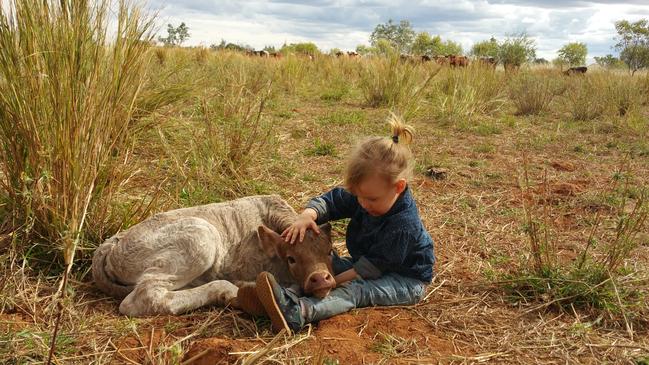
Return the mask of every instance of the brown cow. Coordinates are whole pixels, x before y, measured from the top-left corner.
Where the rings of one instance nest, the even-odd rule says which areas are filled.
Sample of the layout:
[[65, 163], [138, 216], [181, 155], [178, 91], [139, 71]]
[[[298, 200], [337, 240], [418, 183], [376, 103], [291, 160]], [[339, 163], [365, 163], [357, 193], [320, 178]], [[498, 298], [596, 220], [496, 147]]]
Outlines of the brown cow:
[[453, 67], [464, 67], [468, 66], [469, 62], [468, 58], [466, 56], [456, 55], [446, 55], [449, 60], [449, 64]]
[[446, 56], [435, 55], [434, 57], [433, 55], [433, 59], [437, 64], [442, 65], [446, 65], [448, 64], [448, 60]]

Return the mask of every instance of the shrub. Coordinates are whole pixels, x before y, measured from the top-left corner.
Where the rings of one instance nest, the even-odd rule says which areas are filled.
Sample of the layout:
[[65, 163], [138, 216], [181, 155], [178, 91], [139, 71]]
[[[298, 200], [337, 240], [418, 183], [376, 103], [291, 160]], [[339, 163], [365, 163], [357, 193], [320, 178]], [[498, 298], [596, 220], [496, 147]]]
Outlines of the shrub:
[[[107, 32], [110, 13], [110, 0], [95, 2], [84, 0], [62, 2], [48, 1], [15, 0], [0, 8], [0, 81], [0, 168], [0, 189], [7, 219], [19, 233], [25, 235], [23, 242], [29, 242], [63, 254], [65, 264], [71, 268], [77, 248], [94, 232], [111, 234], [103, 229], [111, 223], [111, 211], [107, 207], [132, 174], [132, 166], [127, 164], [134, 123], [146, 113], [138, 114], [138, 105], [149, 103], [141, 98], [147, 82], [146, 71], [152, 23], [136, 9], [121, 4], [117, 10], [115, 31]], [[110, 33], [116, 38], [108, 39]]]
[[364, 63], [359, 84], [362, 93], [368, 105], [373, 107], [384, 106], [395, 109], [405, 117], [413, 113], [417, 110], [423, 96], [422, 92], [435, 75], [439, 72], [439, 68], [431, 69], [406, 62], [400, 62], [398, 54], [392, 54], [388, 56], [377, 58], [369, 62]]
[[486, 72], [477, 66], [458, 70], [450, 70], [439, 81], [435, 83], [431, 94], [433, 113], [444, 122], [460, 123], [469, 120], [478, 115], [484, 115], [498, 112], [504, 104], [502, 85], [502, 75], [495, 72]]
[[559, 82], [550, 76], [529, 72], [522, 72], [512, 79], [509, 90], [510, 98], [516, 108], [517, 115], [534, 115], [539, 114], [547, 110], [554, 97], [561, 92]]
[[589, 121], [597, 118], [604, 114], [607, 106], [606, 101], [602, 96], [602, 92], [606, 87], [606, 83], [603, 77], [596, 75], [590, 75], [583, 77], [571, 77], [567, 85], [566, 91], [564, 94], [564, 100], [566, 109], [570, 114], [574, 120], [581, 121]]
[[612, 114], [619, 116], [624, 116], [638, 109], [643, 104], [643, 99], [646, 95], [647, 90], [643, 90], [641, 83], [636, 78], [626, 76], [610, 75], [608, 78], [605, 90], [605, 97], [604, 102], [612, 108]]

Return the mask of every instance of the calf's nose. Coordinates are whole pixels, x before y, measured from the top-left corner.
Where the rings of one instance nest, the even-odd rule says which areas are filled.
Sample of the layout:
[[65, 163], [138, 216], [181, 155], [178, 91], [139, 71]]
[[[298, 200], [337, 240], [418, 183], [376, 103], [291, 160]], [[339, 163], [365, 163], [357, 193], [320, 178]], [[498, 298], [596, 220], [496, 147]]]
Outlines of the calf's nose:
[[318, 272], [311, 275], [309, 279], [309, 283], [312, 288], [318, 288], [331, 287], [335, 285], [335, 281], [331, 274], [327, 272]]

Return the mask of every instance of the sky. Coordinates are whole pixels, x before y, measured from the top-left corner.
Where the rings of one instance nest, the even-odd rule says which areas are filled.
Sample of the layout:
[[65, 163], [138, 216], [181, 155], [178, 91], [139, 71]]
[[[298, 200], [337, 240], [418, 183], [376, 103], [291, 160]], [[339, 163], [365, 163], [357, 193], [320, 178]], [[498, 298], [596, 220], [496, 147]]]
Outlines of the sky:
[[533, 1], [529, 0], [421, 0], [407, 1], [385, 0], [315, 0], [311, 1], [291, 0], [244, 1], [222, 0], [147, 0], [148, 7], [158, 13], [159, 35], [166, 35], [166, 24], [178, 25], [183, 21], [190, 29], [190, 39], [184, 45], [199, 45], [208, 46], [224, 39], [228, 42], [250, 45], [259, 50], [267, 45], [278, 47], [285, 43], [313, 42], [323, 51], [335, 48], [354, 50], [358, 44], [369, 44], [369, 37], [375, 26], [391, 19], [396, 22], [408, 19], [417, 33], [423, 31], [460, 43], [467, 53], [475, 42], [488, 39], [493, 36], [502, 41], [507, 35], [525, 31], [537, 43], [537, 56], [550, 60], [556, 57], [556, 51], [568, 42], [584, 42], [589, 50], [587, 63], [592, 63], [594, 56], [617, 53], [612, 47], [616, 42], [615, 21], [623, 19], [634, 21], [649, 17], [649, 0], [606, 1], [558, 0]]

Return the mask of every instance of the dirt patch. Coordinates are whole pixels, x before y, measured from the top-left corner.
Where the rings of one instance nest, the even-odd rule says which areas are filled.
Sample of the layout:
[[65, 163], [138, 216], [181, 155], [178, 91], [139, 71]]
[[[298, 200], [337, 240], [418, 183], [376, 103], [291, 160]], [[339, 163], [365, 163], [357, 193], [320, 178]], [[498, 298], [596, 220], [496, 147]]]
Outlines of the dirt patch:
[[155, 358], [155, 351], [160, 343], [162, 343], [166, 337], [166, 329], [155, 326], [133, 336], [124, 337], [117, 342], [116, 347], [116, 352], [119, 358], [130, 363], [154, 363]]
[[[340, 315], [321, 321], [313, 330], [311, 337], [291, 347], [291, 337], [278, 344], [268, 355], [282, 351], [281, 345], [290, 357], [297, 357], [324, 360], [336, 360], [341, 364], [375, 363], [383, 359], [388, 359], [390, 363], [414, 361], [418, 358], [447, 358], [457, 352], [452, 342], [435, 334], [436, 330], [413, 311], [401, 308], [371, 308]], [[235, 339], [211, 338], [195, 341], [185, 356], [184, 361], [195, 358], [193, 364], [225, 364], [239, 361], [266, 346], [265, 342], [260, 339], [235, 340]], [[463, 356], [468, 352], [463, 349]]]

